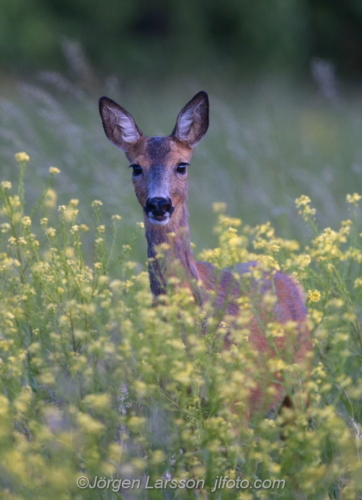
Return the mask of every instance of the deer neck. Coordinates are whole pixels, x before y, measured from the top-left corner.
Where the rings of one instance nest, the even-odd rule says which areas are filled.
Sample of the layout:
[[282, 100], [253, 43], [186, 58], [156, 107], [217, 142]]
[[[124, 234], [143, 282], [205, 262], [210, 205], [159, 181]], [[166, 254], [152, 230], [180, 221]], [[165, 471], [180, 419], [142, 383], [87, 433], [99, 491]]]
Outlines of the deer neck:
[[[188, 284], [194, 289], [193, 280], [199, 281], [199, 277], [194, 256], [191, 249], [188, 222], [188, 212], [186, 206], [182, 205], [175, 210], [169, 222], [166, 226], [158, 226], [151, 224], [145, 215], [145, 221], [146, 237], [148, 245], [149, 271], [150, 284], [152, 293], [157, 296], [166, 292], [166, 284], [169, 277], [176, 276]], [[162, 244], [166, 244], [164, 249], [158, 252], [157, 247]], [[161, 253], [162, 257], [156, 257]]]

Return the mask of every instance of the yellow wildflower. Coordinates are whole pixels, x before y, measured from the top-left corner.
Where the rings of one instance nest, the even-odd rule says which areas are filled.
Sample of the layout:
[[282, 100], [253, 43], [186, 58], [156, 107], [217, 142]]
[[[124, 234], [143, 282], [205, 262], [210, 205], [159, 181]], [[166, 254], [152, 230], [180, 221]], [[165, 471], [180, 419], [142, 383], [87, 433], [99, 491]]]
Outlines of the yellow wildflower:
[[54, 237], [56, 233], [56, 229], [55, 229], [51, 227], [49, 228], [47, 228], [45, 232], [47, 236], [52, 237]]
[[53, 208], [56, 206], [57, 198], [57, 194], [55, 190], [51, 188], [49, 188], [46, 193], [44, 199], [44, 205], [49, 208]]
[[303, 268], [309, 266], [309, 265], [311, 262], [311, 258], [309, 254], [301, 254], [297, 256], [296, 255], [295, 262], [299, 267]]
[[22, 224], [26, 227], [32, 226], [31, 225], [32, 222], [30, 217], [28, 216], [24, 216], [22, 219]]
[[362, 278], [357, 278], [354, 282], [354, 288], [357, 288], [362, 287]]
[[57, 168], [52, 166], [50, 167], [49, 168], [49, 173], [52, 175], [56, 175], [60, 173], [61, 171]]
[[110, 396], [107, 394], [90, 394], [86, 396], [85, 397], [83, 401], [85, 405], [93, 410], [99, 410], [101, 411], [109, 409], [111, 403], [110, 400]]
[[321, 295], [320, 291], [316, 290], [308, 290], [307, 295], [308, 301], [311, 302], [319, 302], [320, 298], [321, 300]]
[[299, 207], [298, 213], [302, 215], [304, 219], [308, 221], [308, 219], [316, 214], [316, 210], [315, 208], [311, 208], [310, 205], [311, 201], [309, 197], [305, 195], [301, 195], [300, 197], [295, 200], [295, 202], [298, 209]]
[[305, 195], [301, 195], [299, 198], [295, 199], [296, 206], [298, 207], [305, 206], [311, 203], [311, 199], [307, 196]]
[[91, 417], [89, 414], [79, 412], [77, 416], [77, 420], [80, 427], [81, 427], [82, 431], [91, 434], [97, 434], [103, 431], [104, 427], [104, 425], [100, 422]]
[[347, 203], [353, 204], [353, 205], [357, 206], [359, 201], [361, 198], [361, 196], [357, 193], [353, 193], [355, 194], [348, 194], [346, 195], [346, 199]]
[[4, 189], [11, 189], [12, 187], [12, 185], [10, 181], [2, 181], [1, 184]]
[[74, 220], [77, 217], [79, 210], [71, 207], [71, 206], [66, 207], [65, 205], [61, 205], [58, 207], [58, 211], [61, 212], [63, 217], [65, 221], [70, 222]]
[[18, 163], [27, 162], [31, 159], [30, 158], [28, 154], [24, 152], [19, 152], [15, 154], [15, 159]]
[[213, 212], [216, 213], [225, 213], [227, 207], [226, 203], [220, 202], [215, 202], [212, 204]]
[[92, 200], [91, 206], [93, 207], [102, 206], [103, 204], [103, 202], [99, 200], [94, 200], [93, 202]]

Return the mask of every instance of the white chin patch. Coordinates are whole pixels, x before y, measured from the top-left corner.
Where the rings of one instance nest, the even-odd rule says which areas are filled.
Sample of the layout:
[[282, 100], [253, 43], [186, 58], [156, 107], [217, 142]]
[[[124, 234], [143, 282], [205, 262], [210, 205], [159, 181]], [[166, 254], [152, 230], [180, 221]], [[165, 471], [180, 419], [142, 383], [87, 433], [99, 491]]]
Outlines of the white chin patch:
[[169, 221], [170, 217], [169, 215], [165, 215], [164, 219], [160, 220], [155, 218], [150, 214], [148, 217], [149, 221], [153, 224], [158, 226], [162, 226], [166, 225]]

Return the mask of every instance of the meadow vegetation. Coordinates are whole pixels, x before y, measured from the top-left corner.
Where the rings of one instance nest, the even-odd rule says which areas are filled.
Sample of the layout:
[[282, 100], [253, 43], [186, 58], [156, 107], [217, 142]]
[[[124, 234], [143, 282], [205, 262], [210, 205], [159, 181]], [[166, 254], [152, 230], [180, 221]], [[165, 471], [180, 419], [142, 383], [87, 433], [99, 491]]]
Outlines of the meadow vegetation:
[[[361, 265], [362, 261], [360, 196], [355, 191], [362, 167], [357, 135], [361, 120], [348, 102], [322, 103], [291, 108], [275, 107], [277, 96], [266, 114], [248, 104], [242, 119], [238, 109], [215, 99], [215, 122], [197, 156], [190, 202], [192, 236], [196, 241], [199, 260], [208, 260], [220, 268], [257, 259], [261, 269], [281, 269], [298, 279], [305, 291], [314, 343], [313, 369], [309, 378], [305, 366], [296, 366], [292, 359], [271, 358], [260, 380], [249, 376], [256, 356], [248, 342], [248, 326], [254, 306], [246, 297], [241, 298], [242, 311], [236, 323], [214, 310], [210, 301], [202, 309], [195, 303], [189, 290], [179, 286], [176, 278], [169, 283], [167, 295], [154, 307], [143, 255], [138, 248], [144, 246], [142, 225], [130, 185], [118, 189], [113, 166], [119, 158], [103, 138], [100, 122], [93, 119], [88, 98], [79, 91], [79, 121], [44, 90], [28, 86], [22, 90], [33, 97], [23, 109], [19, 104], [24, 97], [2, 103], [2, 157], [0, 247], [0, 486], [4, 499], [116, 499], [203, 498], [250, 500], [260, 498], [342, 500], [362, 498], [362, 465], [360, 456], [362, 409]], [[279, 372], [286, 391], [296, 406], [277, 413], [259, 411], [245, 424], [248, 390], [255, 382], [267, 385]], [[118, 489], [112, 485], [81, 489], [77, 484], [78, 477], [107, 480], [140, 480], [141, 487]], [[271, 344], [280, 336], [294, 336], [295, 324], [278, 325], [270, 321], [264, 327]], [[251, 488], [215, 488], [215, 480], [219, 477], [250, 480]], [[152, 486], [159, 480], [189, 481], [189, 488], [144, 489], [146, 478]], [[213, 240], [207, 239], [205, 219], [216, 220]], [[228, 351], [222, 350], [222, 337], [229, 330], [234, 345]], [[283, 120], [298, 117], [298, 133], [293, 133]], [[309, 399], [308, 408], [299, 400], [300, 380]], [[145, 113], [145, 133], [154, 121], [154, 110]], [[171, 118], [166, 105], [158, 115], [161, 124]], [[285, 480], [284, 487], [269, 487], [274, 480]], [[273, 308], [274, 298], [269, 295], [264, 299]], [[256, 480], [267, 481], [262, 488], [254, 486]], [[191, 481], [204, 480], [197, 489]], [[137, 102], [137, 89], [130, 98]]]

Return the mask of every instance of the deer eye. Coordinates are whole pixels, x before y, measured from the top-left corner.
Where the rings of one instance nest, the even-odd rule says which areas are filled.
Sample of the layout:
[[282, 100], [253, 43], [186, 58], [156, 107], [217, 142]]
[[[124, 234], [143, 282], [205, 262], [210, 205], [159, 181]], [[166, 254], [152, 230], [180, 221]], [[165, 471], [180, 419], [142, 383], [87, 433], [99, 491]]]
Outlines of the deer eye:
[[186, 174], [188, 164], [186, 163], [180, 163], [177, 167], [176, 169], [177, 173], [182, 174]]
[[140, 165], [136, 164], [133, 164], [129, 166], [133, 169], [133, 176], [138, 176], [142, 174], [143, 172], [142, 167]]

